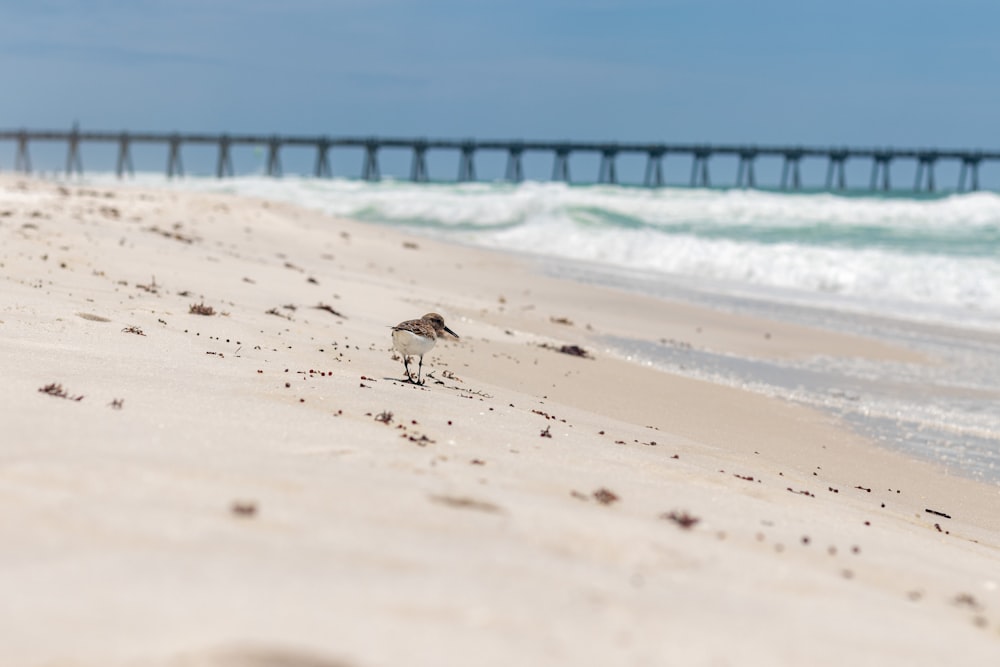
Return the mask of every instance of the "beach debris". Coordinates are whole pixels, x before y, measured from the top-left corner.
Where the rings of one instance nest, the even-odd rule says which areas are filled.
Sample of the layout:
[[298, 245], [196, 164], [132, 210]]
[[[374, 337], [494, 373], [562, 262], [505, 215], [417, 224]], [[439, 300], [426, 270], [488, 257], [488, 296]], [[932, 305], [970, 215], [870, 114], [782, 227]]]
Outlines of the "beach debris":
[[78, 402], [84, 398], [83, 395], [75, 396], [70, 395], [59, 383], [51, 383], [37, 390], [40, 392], [52, 396]]
[[619, 500], [619, 497], [613, 492], [606, 488], [602, 487], [591, 494], [600, 504], [609, 505]]
[[136, 284], [136, 287], [145, 291], [149, 293], [156, 294], [159, 292], [159, 288], [160, 286], [156, 283], [155, 276], [152, 276], [151, 281], [148, 285], [146, 284]]
[[552, 438], [552, 436], [550, 432], [550, 427], [548, 424], [540, 433], [540, 437]]
[[291, 321], [292, 319], [291, 315], [285, 314], [279, 311], [276, 307], [273, 307], [264, 313], [275, 316]]
[[390, 411], [382, 411], [374, 417], [375, 421], [382, 423], [387, 425], [390, 424], [393, 418], [393, 413]]
[[114, 409], [119, 410], [123, 408], [124, 399], [113, 399], [109, 404], [110, 407]]
[[699, 518], [692, 515], [685, 511], [670, 511], [672, 512], [662, 513], [659, 518], [673, 522], [683, 529], [688, 530], [694, 527], [700, 520]]
[[585, 358], [594, 358], [591, 354], [583, 348], [577, 345], [562, 345], [558, 347], [543, 342], [540, 347], [572, 356], [575, 356]]
[[980, 610], [984, 607], [976, 600], [974, 596], [968, 593], [959, 593], [954, 597], [952, 601], [956, 606], [969, 608], [975, 610]]
[[334, 315], [343, 319], [347, 319], [346, 316], [341, 313], [330, 306], [321, 302], [317, 305], [312, 308], [322, 310]]
[[404, 241], [402, 244], [403, 248], [413, 250], [418, 250], [420, 246], [416, 243], [411, 241]]
[[952, 518], [949, 514], [928, 508], [929, 509], [925, 509], [926, 514], [927, 513], [945, 518], [951, 519]]
[[189, 244], [193, 244], [197, 239], [192, 236], [187, 236], [181, 233], [180, 230], [182, 226], [182, 223], [175, 223], [173, 226], [173, 231], [169, 230], [165, 230], [155, 225], [148, 228], [148, 231], [158, 234], [166, 238]]
[[256, 503], [252, 501], [235, 501], [230, 505], [230, 510], [233, 515], [242, 518], [252, 518], [257, 514], [258, 508]]
[[565, 317], [550, 316], [550, 322], [562, 325], [573, 326], [573, 322], [569, 319]]
[[110, 319], [97, 315], [89, 313], [78, 312], [76, 315], [81, 318], [89, 321], [105, 323], [111, 321]]
[[498, 513], [502, 512], [500, 507], [490, 502], [475, 499], [465, 496], [436, 495], [432, 495], [428, 498], [433, 502], [457, 509], [467, 509], [490, 513]]
[[792, 493], [803, 495], [814, 498], [815, 496], [813, 493], [807, 490], [795, 490], [789, 486], [786, 490]]
[[214, 309], [210, 306], [206, 306], [202, 301], [202, 303], [190, 305], [189, 310], [189, 314], [194, 314], [206, 316], [211, 316], [216, 314]]
[[134, 326], [129, 326], [120, 330], [124, 333], [129, 333], [144, 336], [146, 335], [140, 327]]

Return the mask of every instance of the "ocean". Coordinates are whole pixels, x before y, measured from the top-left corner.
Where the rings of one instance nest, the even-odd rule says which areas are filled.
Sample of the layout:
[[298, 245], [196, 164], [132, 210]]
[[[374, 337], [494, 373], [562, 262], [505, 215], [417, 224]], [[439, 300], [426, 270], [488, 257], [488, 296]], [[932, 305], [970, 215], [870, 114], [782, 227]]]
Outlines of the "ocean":
[[[609, 285], [665, 298], [686, 300], [721, 309], [858, 334], [908, 346], [940, 361], [929, 365], [818, 358], [800, 362], [744, 359], [667, 344], [610, 338], [602, 340], [606, 352], [670, 372], [713, 380], [821, 408], [840, 416], [860, 432], [886, 445], [939, 463], [958, 473], [1000, 485], [1000, 193], [985, 191], [958, 194], [782, 192], [741, 189], [660, 188], [554, 183], [415, 183], [387, 179], [377, 183], [340, 179], [241, 177], [226, 179], [191, 177], [168, 181], [161, 175], [137, 175], [136, 185], [239, 194], [283, 201], [341, 216], [459, 243], [508, 251], [533, 259], [544, 272], [587, 283]], [[118, 182], [111, 176], [91, 175], [88, 182]]]

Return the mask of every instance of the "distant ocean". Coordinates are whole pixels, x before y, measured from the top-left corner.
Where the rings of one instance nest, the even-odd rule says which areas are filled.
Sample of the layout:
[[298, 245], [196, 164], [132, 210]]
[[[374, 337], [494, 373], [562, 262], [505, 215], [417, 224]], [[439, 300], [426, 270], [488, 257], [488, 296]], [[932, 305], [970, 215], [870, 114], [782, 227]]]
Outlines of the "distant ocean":
[[[569, 278], [704, 303], [714, 307], [836, 329], [905, 344], [945, 360], [941, 366], [925, 367], [820, 359], [783, 363], [733, 359], [714, 354], [625, 340], [606, 340], [607, 349], [649, 365], [775, 394], [834, 411], [874, 438], [1000, 484], [1000, 194], [989, 192], [938, 195], [795, 193], [737, 189], [660, 188], [532, 182], [520, 183], [417, 184], [387, 179], [377, 183], [338, 179], [242, 177], [225, 179], [190, 177], [169, 182], [160, 175], [140, 175], [135, 184], [247, 195], [284, 201], [333, 214], [465, 244], [509, 251], [536, 258], [543, 270]], [[113, 180], [111, 176], [91, 176], [88, 181]]]

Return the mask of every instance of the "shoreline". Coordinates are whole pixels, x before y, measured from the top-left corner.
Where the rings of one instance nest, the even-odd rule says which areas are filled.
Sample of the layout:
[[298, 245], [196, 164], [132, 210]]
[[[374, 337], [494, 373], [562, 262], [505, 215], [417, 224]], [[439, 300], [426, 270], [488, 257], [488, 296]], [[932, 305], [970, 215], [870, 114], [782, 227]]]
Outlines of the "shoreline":
[[897, 452], [938, 466], [945, 472], [1000, 487], [1000, 420], [989, 418], [991, 406], [1000, 399], [1000, 389], [993, 380], [1000, 369], [994, 361], [1000, 351], [994, 332], [974, 326], [952, 325], [774, 301], [728, 292], [717, 285], [712, 289], [697, 289], [666, 276], [655, 289], [648, 284], [648, 277], [629, 278], [611, 269], [584, 275], [580, 266], [547, 263], [534, 258], [533, 264], [548, 275], [667, 301], [681, 308], [724, 313], [734, 321], [781, 322], [808, 331], [842, 335], [841, 343], [827, 348], [817, 357], [815, 348], [796, 349], [794, 341], [772, 341], [768, 330], [763, 339], [734, 353], [700, 328], [681, 332], [671, 329], [657, 340], [621, 335], [605, 335], [602, 340], [619, 356], [665, 372], [712, 382], [819, 409], [835, 417], [861, 437]]
[[[260, 655], [319, 656], [333, 664], [655, 664], [663, 660], [691, 663], [940, 664], [960, 645], [970, 661], [1000, 657], [1000, 488], [944, 474], [938, 467], [879, 447], [818, 410], [720, 385], [657, 371], [607, 355], [594, 342], [609, 335], [684, 340], [700, 327], [699, 344], [737, 357], [799, 359], [814, 355], [912, 361], [922, 354], [884, 341], [590, 286], [539, 274], [530, 262], [252, 198], [34, 181], [0, 174], [0, 278], [9, 297], [0, 314], [0, 367], [8, 444], [0, 448], [0, 537], [9, 545], [0, 582], [11, 593], [0, 607], [0, 620], [12, 633], [0, 646], [17, 664], [239, 664]], [[426, 387], [409, 385], [389, 350], [389, 326], [431, 310], [441, 312], [462, 341], [443, 341], [425, 358]], [[558, 353], [561, 345], [579, 345], [593, 358]], [[214, 309], [210, 317], [188, 312], [197, 303]], [[39, 390], [59, 383], [66, 397]]]

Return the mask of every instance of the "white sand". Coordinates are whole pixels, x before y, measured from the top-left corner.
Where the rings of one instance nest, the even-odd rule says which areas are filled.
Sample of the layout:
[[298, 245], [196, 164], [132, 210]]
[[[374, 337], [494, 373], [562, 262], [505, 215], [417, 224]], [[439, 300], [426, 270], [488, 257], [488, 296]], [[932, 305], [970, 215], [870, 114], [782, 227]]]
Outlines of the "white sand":
[[[443, 245], [282, 205], [228, 197], [58, 185], [0, 177], [0, 545], [0, 653], [3, 665], [281, 665], [286, 667], [431, 665], [1000, 665], [1000, 489], [945, 475], [934, 467], [876, 448], [822, 413], [734, 389], [664, 374], [609, 357], [593, 345], [598, 333], [694, 341], [704, 348], [748, 356], [854, 355], [931, 363], [910, 351], [872, 341], [544, 278], [509, 256]], [[438, 310], [463, 340], [442, 342], [424, 360], [431, 377], [423, 389], [403, 382], [403, 364], [392, 358], [389, 324]], [[585, 360], [538, 346], [580, 344], [596, 356]], [[661, 516], [672, 512], [700, 519], [688, 530]], [[618, 499], [603, 505], [593, 495], [604, 488]], [[215, 309], [210, 316], [189, 313], [195, 303]], [[67, 399], [38, 391], [58, 383]]]

